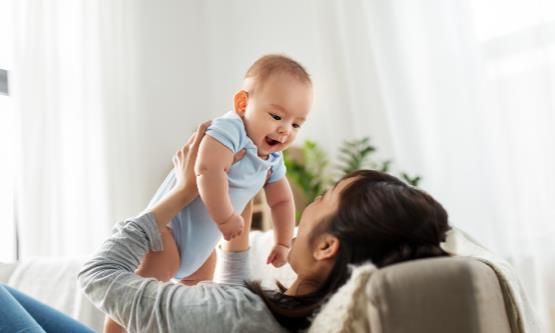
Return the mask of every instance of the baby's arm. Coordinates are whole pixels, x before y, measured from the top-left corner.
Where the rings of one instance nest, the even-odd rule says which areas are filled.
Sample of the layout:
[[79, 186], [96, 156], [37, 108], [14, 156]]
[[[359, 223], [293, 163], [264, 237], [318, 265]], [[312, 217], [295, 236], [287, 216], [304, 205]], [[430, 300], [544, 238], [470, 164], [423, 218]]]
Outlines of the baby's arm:
[[274, 232], [275, 244], [273, 249], [268, 258], [267, 263], [272, 263], [274, 266], [279, 267], [286, 263], [288, 250], [289, 250], [293, 233], [295, 218], [295, 209], [293, 197], [291, 189], [286, 177], [284, 177], [279, 180], [265, 186], [265, 191], [267, 202], [271, 209], [274, 228]]
[[213, 138], [207, 135], [203, 139], [200, 145], [197, 161], [195, 167], [199, 194], [208, 211], [211, 218], [215, 221], [222, 232], [226, 240], [232, 239], [242, 233], [244, 224], [242, 216], [235, 214], [228, 192], [228, 183], [227, 172], [232, 164], [234, 159], [234, 155], [232, 151], [222, 144]]

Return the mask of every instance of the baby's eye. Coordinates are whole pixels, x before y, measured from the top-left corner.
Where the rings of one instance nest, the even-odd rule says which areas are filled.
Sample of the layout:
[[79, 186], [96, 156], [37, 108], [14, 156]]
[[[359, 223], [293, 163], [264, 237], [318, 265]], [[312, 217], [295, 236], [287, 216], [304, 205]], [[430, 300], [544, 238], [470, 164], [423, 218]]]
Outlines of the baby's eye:
[[295, 123], [292, 125], [294, 129], [295, 127], [296, 129], [301, 127], [301, 125], [299, 124], [295, 124]]
[[270, 112], [270, 116], [274, 119], [277, 120], [281, 120], [282, 118], [278, 115], [271, 113]]

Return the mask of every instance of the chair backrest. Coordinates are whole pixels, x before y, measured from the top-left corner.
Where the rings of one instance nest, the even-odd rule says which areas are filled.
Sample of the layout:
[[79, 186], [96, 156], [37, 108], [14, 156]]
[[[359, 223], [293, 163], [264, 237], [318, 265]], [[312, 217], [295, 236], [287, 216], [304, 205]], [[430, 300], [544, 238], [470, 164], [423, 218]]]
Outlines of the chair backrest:
[[399, 333], [403, 332], [420, 333], [491, 333], [510, 333], [511, 329], [502, 292], [495, 272], [487, 265], [474, 259], [462, 257], [449, 257], [413, 261], [395, 265], [382, 269], [372, 275], [366, 290], [370, 302], [368, 316], [370, 331], [374, 333]]

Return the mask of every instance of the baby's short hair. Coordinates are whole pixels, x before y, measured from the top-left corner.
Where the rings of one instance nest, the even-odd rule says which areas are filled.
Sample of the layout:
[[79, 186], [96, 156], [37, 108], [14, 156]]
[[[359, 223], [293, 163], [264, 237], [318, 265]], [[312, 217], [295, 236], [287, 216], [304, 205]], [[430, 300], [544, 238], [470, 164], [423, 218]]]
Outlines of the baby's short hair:
[[247, 71], [245, 75], [245, 79], [251, 78], [255, 80], [253, 88], [262, 86], [271, 75], [284, 73], [292, 76], [296, 79], [303, 83], [312, 84], [310, 76], [303, 66], [296, 61], [284, 55], [274, 54], [269, 54], [262, 57], [255, 61]]

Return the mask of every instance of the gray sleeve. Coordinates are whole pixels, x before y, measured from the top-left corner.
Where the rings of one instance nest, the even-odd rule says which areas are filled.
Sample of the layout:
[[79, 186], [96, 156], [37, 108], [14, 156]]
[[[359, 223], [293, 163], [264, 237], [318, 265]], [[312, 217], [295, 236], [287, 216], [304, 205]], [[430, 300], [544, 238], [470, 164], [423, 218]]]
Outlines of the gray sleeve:
[[88, 298], [100, 309], [118, 322], [129, 328], [133, 326], [132, 322], [136, 320], [138, 316], [142, 316], [143, 320], [149, 320], [149, 316], [153, 316], [156, 312], [154, 308], [157, 303], [152, 301], [157, 298], [163, 283], [151, 278], [143, 278], [133, 273], [148, 251], [161, 251], [162, 245], [159, 229], [151, 212], [137, 217], [116, 224], [113, 233], [101, 246], [93, 258], [87, 261], [79, 273], [78, 278], [81, 287]]
[[260, 298], [238, 284], [242, 284], [248, 277], [248, 263], [249, 251], [230, 253], [222, 252], [221, 258], [225, 269], [220, 281], [225, 284], [201, 284], [191, 287], [169, 282], [163, 283], [152, 278], [143, 278], [133, 273], [146, 252], [162, 250], [162, 244], [158, 227], [151, 212], [117, 224], [112, 235], [104, 242], [93, 258], [87, 261], [78, 276], [80, 285], [87, 297], [101, 310], [123, 326], [130, 332], [213, 332], [217, 333], [262, 332], [284, 332]]
[[245, 281], [250, 280], [250, 270], [249, 263], [250, 249], [242, 252], [227, 252], [218, 248], [218, 259], [222, 262], [218, 265], [221, 265], [217, 275], [215, 277], [213, 281], [217, 283], [243, 285]]

